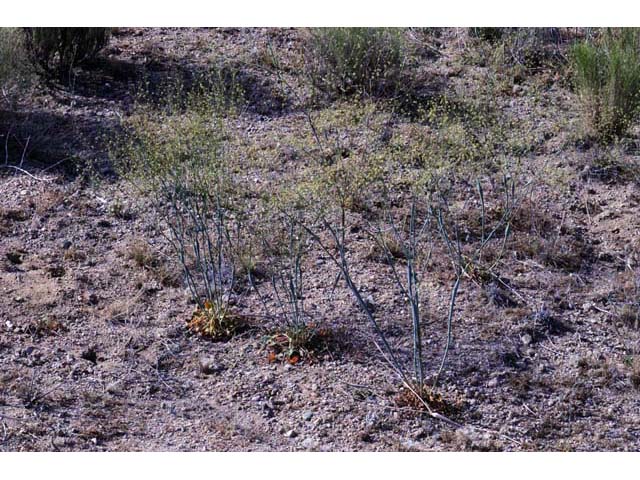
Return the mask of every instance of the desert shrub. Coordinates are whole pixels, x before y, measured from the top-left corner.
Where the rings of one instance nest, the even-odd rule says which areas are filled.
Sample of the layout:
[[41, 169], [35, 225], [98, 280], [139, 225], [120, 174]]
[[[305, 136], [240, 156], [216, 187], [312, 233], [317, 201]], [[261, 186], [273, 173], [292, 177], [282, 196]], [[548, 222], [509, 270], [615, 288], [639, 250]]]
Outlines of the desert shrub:
[[99, 51], [107, 45], [110, 37], [111, 29], [99, 27], [87, 28], [29, 27], [24, 29], [25, 43], [30, 58], [34, 65], [41, 69], [44, 74], [56, 76], [67, 76], [73, 67], [83, 62], [94, 58]]
[[396, 87], [406, 60], [406, 47], [401, 29], [383, 28], [317, 28], [310, 32], [305, 54], [305, 62], [307, 70], [315, 86], [332, 94], [364, 93], [378, 95], [391, 91]]
[[19, 29], [15, 28], [0, 28], [0, 142], [3, 146], [4, 162], [12, 162], [14, 158], [21, 161], [33, 145], [38, 143], [47, 127], [43, 124], [34, 125], [29, 116], [21, 107], [34, 83], [34, 72], [28, 59], [24, 44], [24, 38]]
[[18, 28], [0, 28], [0, 86], [6, 91], [12, 87], [20, 84], [29, 79], [31, 72], [26, 54], [24, 43], [24, 39]]
[[571, 50], [574, 83], [583, 109], [584, 124], [588, 132], [603, 141], [608, 141], [625, 133], [637, 115], [640, 104], [640, 29], [618, 29], [608, 31], [599, 38], [578, 43]]

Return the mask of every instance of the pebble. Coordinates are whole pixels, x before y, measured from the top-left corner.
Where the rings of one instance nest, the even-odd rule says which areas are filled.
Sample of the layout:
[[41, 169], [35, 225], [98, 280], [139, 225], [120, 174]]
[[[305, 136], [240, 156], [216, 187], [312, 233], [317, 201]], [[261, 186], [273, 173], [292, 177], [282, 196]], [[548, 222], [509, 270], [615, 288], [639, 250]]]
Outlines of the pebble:
[[62, 448], [66, 446], [67, 442], [66, 438], [60, 436], [56, 436], [52, 441], [52, 443], [55, 448]]
[[521, 336], [521, 340], [524, 345], [528, 345], [531, 344], [532, 340], [532, 338], [530, 334], [525, 334]]
[[225, 367], [218, 363], [213, 359], [209, 357], [202, 357], [199, 361], [200, 372], [206, 375], [210, 375], [222, 372]]
[[402, 446], [407, 450], [418, 450], [420, 446], [420, 444], [419, 443], [412, 440], [406, 440], [402, 442]]
[[269, 402], [264, 402], [262, 405], [263, 412], [262, 412], [264, 417], [266, 418], [270, 418], [274, 417], [274, 406], [272, 402], [268, 401]]
[[106, 386], [106, 390], [108, 393], [115, 394], [119, 392], [120, 391], [121, 381], [115, 381]]
[[317, 449], [318, 445], [318, 444], [314, 439], [310, 438], [307, 438], [301, 442], [301, 445], [304, 449], [311, 450]]
[[313, 412], [311, 411], [306, 411], [303, 413], [303, 417], [302, 417], [304, 421], [309, 421], [311, 420], [313, 416]]
[[423, 428], [419, 428], [412, 433], [413, 438], [416, 440], [418, 440], [424, 438], [427, 434], [426, 430]]
[[284, 436], [290, 438], [294, 438], [298, 435], [297, 434], [294, 430], [290, 430], [286, 432], [285, 432]]

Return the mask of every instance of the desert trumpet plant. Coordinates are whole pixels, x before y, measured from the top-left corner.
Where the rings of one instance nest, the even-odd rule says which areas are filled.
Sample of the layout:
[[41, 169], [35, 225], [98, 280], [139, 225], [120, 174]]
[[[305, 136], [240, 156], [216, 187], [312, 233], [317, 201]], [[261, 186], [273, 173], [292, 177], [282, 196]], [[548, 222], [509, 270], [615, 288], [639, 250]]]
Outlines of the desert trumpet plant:
[[413, 379], [419, 393], [425, 391], [425, 368], [423, 354], [423, 343], [422, 336], [424, 308], [425, 308], [421, 282], [421, 266], [428, 264], [432, 250], [431, 223], [430, 216], [421, 217], [418, 212], [418, 199], [412, 195], [408, 213], [402, 221], [398, 222], [387, 209], [386, 213], [386, 226], [370, 225], [369, 231], [391, 269], [395, 283], [409, 305], [412, 329]]
[[153, 212], [158, 215], [165, 227], [165, 236], [172, 247], [183, 270], [185, 283], [199, 310], [194, 317], [195, 323], [209, 327], [198, 327], [200, 333], [212, 334], [205, 329], [228, 332], [229, 328], [225, 321], [230, 317], [232, 299], [237, 281], [235, 256], [239, 239], [243, 233], [242, 216], [234, 204], [235, 184], [229, 166], [228, 152], [225, 146], [225, 130], [223, 121], [204, 101], [184, 111], [168, 109], [148, 115], [143, 112], [130, 118], [125, 125], [129, 133], [122, 157], [121, 168], [124, 176], [148, 198]]
[[[276, 195], [263, 214], [263, 218], [268, 218], [269, 234], [262, 235], [261, 240], [264, 254], [269, 258], [267, 270], [272, 303], [275, 303], [275, 312], [270, 308], [262, 290], [249, 273], [249, 280], [251, 285], [261, 300], [268, 315], [278, 320], [278, 332], [270, 339], [269, 343], [273, 353], [285, 353], [286, 358], [293, 364], [308, 353], [315, 335], [315, 329], [310, 322], [310, 317], [305, 308], [305, 261], [311, 241], [301, 222], [304, 211], [288, 204]], [[278, 228], [279, 235], [274, 234], [273, 226]]]

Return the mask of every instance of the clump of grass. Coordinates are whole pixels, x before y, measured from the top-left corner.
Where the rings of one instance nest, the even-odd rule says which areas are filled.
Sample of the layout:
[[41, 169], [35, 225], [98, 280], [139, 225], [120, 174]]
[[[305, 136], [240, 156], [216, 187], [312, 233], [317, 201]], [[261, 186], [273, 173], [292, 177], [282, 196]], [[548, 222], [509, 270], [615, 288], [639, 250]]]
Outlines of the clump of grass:
[[452, 397], [450, 394], [447, 398], [430, 386], [414, 384], [414, 385], [405, 386], [401, 387], [395, 397], [395, 403], [400, 407], [408, 407], [414, 410], [421, 411], [433, 410], [446, 415], [454, 415], [460, 412], [463, 405], [462, 399]]
[[583, 117], [588, 133], [602, 141], [609, 141], [614, 137], [624, 135], [637, 116], [640, 103], [640, 29], [610, 29], [600, 38], [585, 41], [574, 46], [571, 52], [575, 86], [583, 109]]
[[28, 331], [32, 334], [37, 336], [54, 335], [67, 330], [64, 324], [63, 324], [58, 320], [54, 317], [45, 316], [40, 318], [29, 324]]
[[158, 266], [159, 262], [157, 257], [151, 250], [145, 241], [140, 240], [131, 244], [127, 252], [127, 255], [129, 259], [133, 260], [136, 265], [141, 268], [150, 268]]
[[135, 218], [135, 211], [120, 200], [115, 200], [110, 207], [110, 213], [115, 217], [119, 219], [129, 221]]
[[210, 338], [214, 340], [223, 340], [232, 337], [237, 330], [242, 325], [241, 317], [232, 311], [227, 304], [212, 303], [206, 299], [202, 307], [198, 307], [187, 322], [187, 326], [191, 331], [204, 337]]
[[299, 324], [291, 324], [286, 327], [283, 332], [274, 334], [267, 339], [268, 359], [271, 362], [281, 359], [293, 365], [311, 357], [316, 343], [323, 334], [323, 332], [319, 330], [312, 324], [301, 323]]
[[344, 94], [363, 93], [373, 95], [381, 95], [394, 90], [397, 86], [404, 66], [407, 60], [406, 46], [402, 30], [390, 28], [317, 28], [310, 31], [305, 54], [305, 62], [307, 70], [315, 86], [332, 94]]

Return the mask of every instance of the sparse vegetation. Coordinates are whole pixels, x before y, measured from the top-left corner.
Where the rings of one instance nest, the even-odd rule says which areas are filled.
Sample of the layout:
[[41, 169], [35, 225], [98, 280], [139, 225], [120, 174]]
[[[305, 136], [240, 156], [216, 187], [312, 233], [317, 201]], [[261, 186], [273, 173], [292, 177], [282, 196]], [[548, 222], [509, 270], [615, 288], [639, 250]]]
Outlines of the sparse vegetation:
[[[636, 30], [480, 28], [467, 29], [332, 28], [328, 29], [118, 29], [104, 62], [84, 64], [107, 38], [98, 32], [75, 32], [95, 36], [85, 50], [50, 46], [63, 29], [0, 29], [1, 85], [39, 125], [56, 124], [62, 133], [51, 140], [64, 154], [57, 160], [27, 155], [34, 139], [17, 128], [24, 119], [18, 110], [0, 112], [9, 123], [1, 146], [6, 161], [0, 161], [0, 330], [0, 414], [0, 449], [192, 449], [532, 449], [615, 449], [638, 446], [626, 423], [636, 412], [640, 324], [637, 223], [640, 200], [634, 77]], [[61, 78], [73, 72], [73, 82], [40, 82], [30, 92], [23, 87], [24, 39], [33, 55], [36, 38], [43, 42], [41, 71]], [[576, 116], [576, 94], [585, 117]], [[62, 168], [72, 157], [79, 168]], [[587, 137], [579, 120], [588, 121]]]

